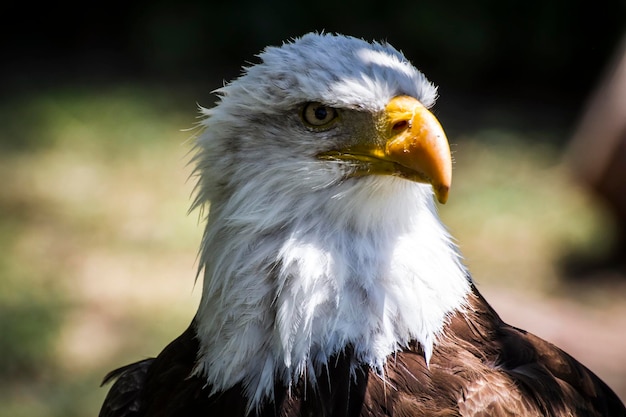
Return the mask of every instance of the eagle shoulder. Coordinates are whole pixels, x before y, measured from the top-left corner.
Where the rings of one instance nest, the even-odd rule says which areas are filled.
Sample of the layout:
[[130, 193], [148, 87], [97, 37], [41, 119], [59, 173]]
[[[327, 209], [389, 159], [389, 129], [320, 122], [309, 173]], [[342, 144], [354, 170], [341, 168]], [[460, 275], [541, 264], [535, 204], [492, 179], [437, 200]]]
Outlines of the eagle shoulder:
[[114, 380], [116, 380], [106, 397], [104, 403], [98, 417], [135, 417], [139, 416], [141, 404], [140, 399], [140, 395], [145, 384], [147, 372], [155, 358], [150, 358], [121, 367], [110, 372], [104, 377], [101, 385], [105, 385]]
[[[99, 417], [120, 417], [200, 415], [199, 411], [203, 408], [202, 402], [208, 398], [208, 392], [203, 392], [205, 383], [189, 376], [194, 365], [198, 349], [198, 344], [192, 324], [186, 331], [164, 348], [162, 352], [155, 358], [146, 359], [123, 367], [110, 372], [103, 380], [103, 385], [117, 378], [105, 399]], [[197, 409], [198, 413], [191, 413], [189, 407]]]
[[376, 375], [370, 372], [365, 393], [362, 416], [493, 416], [548, 416], [553, 417], [570, 416], [626, 416], [626, 409], [615, 393], [592, 372], [559, 348], [527, 332], [504, 323], [474, 287], [469, 297], [466, 309], [454, 312], [435, 346], [431, 361], [427, 363], [419, 345], [415, 344], [389, 357], [384, 375]]

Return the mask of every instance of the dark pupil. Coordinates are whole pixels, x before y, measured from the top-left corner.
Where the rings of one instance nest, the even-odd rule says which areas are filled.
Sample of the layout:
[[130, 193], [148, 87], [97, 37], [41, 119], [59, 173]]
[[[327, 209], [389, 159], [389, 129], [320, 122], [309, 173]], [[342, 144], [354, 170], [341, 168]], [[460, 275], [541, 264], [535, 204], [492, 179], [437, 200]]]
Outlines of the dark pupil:
[[317, 120], [325, 120], [327, 116], [328, 113], [326, 107], [321, 106], [316, 108], [314, 113]]

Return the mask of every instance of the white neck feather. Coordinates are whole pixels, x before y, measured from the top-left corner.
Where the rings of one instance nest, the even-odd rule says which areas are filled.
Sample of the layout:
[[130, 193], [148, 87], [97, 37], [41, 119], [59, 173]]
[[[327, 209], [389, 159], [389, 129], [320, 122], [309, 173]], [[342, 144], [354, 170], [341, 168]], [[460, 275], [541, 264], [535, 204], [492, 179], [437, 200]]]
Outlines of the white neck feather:
[[332, 187], [283, 193], [271, 184], [256, 183], [254, 194], [242, 188], [221, 201], [213, 201], [201, 252], [201, 265], [204, 269], [203, 297], [196, 319], [201, 348], [195, 373], [204, 377], [216, 392], [243, 383], [251, 408], [271, 394], [277, 380], [288, 385], [305, 375], [314, 384], [315, 374], [335, 354], [351, 345], [358, 361], [381, 373], [387, 357], [413, 340], [420, 343], [428, 360], [449, 313], [463, 308], [470, 286], [468, 276], [456, 249], [438, 218], [429, 187], [392, 177], [373, 176], [350, 180]]

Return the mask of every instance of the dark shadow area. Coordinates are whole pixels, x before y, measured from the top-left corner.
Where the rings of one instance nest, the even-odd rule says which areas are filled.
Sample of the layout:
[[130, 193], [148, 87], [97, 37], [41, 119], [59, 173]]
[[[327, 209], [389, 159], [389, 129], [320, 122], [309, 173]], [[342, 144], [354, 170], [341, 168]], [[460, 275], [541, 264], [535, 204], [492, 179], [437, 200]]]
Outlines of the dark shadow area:
[[559, 109], [570, 117], [577, 111], [613, 52], [625, 27], [626, 5], [618, 0], [606, 1], [594, 8], [582, 0], [543, 2], [538, 0], [508, 3], [485, 0], [469, 3], [458, 0], [443, 3], [404, 1], [385, 8], [378, 1], [344, 2], [326, 6], [294, 3], [283, 0], [262, 3], [245, 0], [236, 3], [188, 1], [184, 2], [162, 2], [104, 3], [88, 7], [72, 5], [12, 3], [3, 8], [0, 43], [3, 53], [3, 64], [0, 71], [3, 94], [30, 91], [61, 84], [105, 84], [122, 80], [135, 82], [193, 86], [199, 99], [220, 83], [236, 76], [244, 62], [254, 61], [254, 55], [267, 45], [275, 45], [310, 31], [338, 32], [368, 39], [387, 40], [400, 49], [441, 88], [441, 96], [465, 95], [474, 110], [490, 104], [511, 106], [511, 114], [522, 108], [535, 109], [546, 117], [545, 109]]

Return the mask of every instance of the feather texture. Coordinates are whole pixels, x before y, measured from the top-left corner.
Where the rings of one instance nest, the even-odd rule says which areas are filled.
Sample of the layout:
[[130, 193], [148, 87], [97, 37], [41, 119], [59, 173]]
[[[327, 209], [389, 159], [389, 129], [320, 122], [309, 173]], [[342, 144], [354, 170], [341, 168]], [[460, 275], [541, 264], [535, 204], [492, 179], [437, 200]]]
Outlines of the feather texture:
[[[318, 383], [313, 387], [303, 376], [289, 388], [279, 383], [275, 387], [273, 400], [264, 402], [252, 413], [259, 417], [328, 416], [336, 417], [433, 416], [495, 417], [514, 416], [556, 417], [577, 416], [593, 417], [608, 416], [617, 417], [626, 416], [626, 409], [614, 393], [592, 373], [558, 348], [528, 333], [504, 324], [473, 287], [465, 312], [451, 315], [434, 350], [429, 365], [425, 360], [423, 351], [416, 342], [389, 357], [385, 367], [384, 378], [367, 366], [358, 363], [351, 345], [333, 356], [317, 375]], [[188, 376], [195, 364], [199, 342], [195, 335], [194, 324], [162, 352], [158, 358], [122, 368], [117, 374], [121, 375], [108, 397], [100, 417], [140, 416], [161, 417], [247, 416], [246, 404], [240, 400], [246, 389], [240, 384], [216, 393], [201, 376]], [[125, 402], [120, 394], [129, 394], [140, 399], [141, 408], [133, 415], [124, 410]], [[146, 363], [151, 366], [146, 379], [135, 379], [134, 375], [144, 373]], [[138, 381], [134, 387], [128, 384], [129, 380]]]
[[[366, 43], [359, 39], [327, 35], [308, 35], [280, 48], [269, 48], [259, 56], [263, 62], [247, 69], [243, 76], [220, 90], [219, 104], [206, 112], [205, 131], [198, 141], [200, 151], [197, 160], [200, 177], [197, 203], [212, 202], [201, 254], [204, 277], [203, 296], [198, 314], [198, 336], [201, 342], [199, 361], [194, 374], [204, 376], [215, 390], [225, 390], [242, 381], [252, 407], [273, 394], [273, 386], [279, 381], [288, 386], [305, 374], [313, 378], [332, 356], [352, 344], [356, 358], [382, 374], [387, 357], [414, 339], [423, 345], [427, 358], [448, 314], [461, 307], [470, 284], [455, 247], [438, 218], [429, 186], [391, 177], [376, 176], [354, 179], [345, 179], [352, 166], [317, 159], [316, 154], [374, 130], [377, 115], [391, 98], [405, 93], [416, 97], [427, 106], [432, 105], [437, 91], [401, 54], [388, 45]], [[314, 131], [304, 126], [298, 112], [303, 103], [317, 101], [342, 109], [340, 126], [332, 130]]]
[[[211, 204], [200, 252], [203, 295], [193, 324], [157, 357], [113, 371], [104, 381], [118, 377], [101, 410], [102, 417], [141, 416], [501, 416], [626, 416], [623, 404], [596, 376], [559, 349], [527, 333], [504, 324], [476, 290], [457, 249], [438, 216], [431, 187], [389, 175], [353, 175], [362, 168], [348, 161], [317, 158], [326, 151], [352, 147], [364, 138], [375, 143], [386, 104], [396, 96], [411, 96], [428, 108], [434, 104], [437, 89], [392, 46], [342, 36], [310, 34], [282, 46], [268, 48], [259, 55], [261, 62], [246, 69], [241, 77], [217, 91], [220, 99], [214, 108], [202, 110], [205, 117], [195, 160], [199, 177], [194, 207]], [[331, 107], [337, 119], [323, 129], [306, 123], [302, 110], [311, 102]]]

